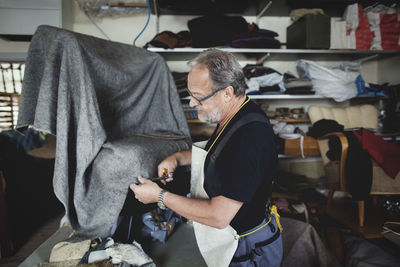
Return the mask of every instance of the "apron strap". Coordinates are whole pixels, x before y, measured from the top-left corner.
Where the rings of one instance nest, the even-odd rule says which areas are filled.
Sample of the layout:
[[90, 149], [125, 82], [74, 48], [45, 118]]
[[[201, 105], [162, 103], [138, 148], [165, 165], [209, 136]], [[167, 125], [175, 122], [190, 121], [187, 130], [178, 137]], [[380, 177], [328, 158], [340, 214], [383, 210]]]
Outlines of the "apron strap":
[[220, 141], [216, 147], [216, 148], [212, 154], [210, 159], [213, 161], [218, 157], [225, 145], [233, 134], [237, 131], [236, 130], [245, 125], [254, 122], [264, 122], [269, 124], [269, 122], [268, 118], [258, 113], [249, 113], [240, 118], [232, 127]]

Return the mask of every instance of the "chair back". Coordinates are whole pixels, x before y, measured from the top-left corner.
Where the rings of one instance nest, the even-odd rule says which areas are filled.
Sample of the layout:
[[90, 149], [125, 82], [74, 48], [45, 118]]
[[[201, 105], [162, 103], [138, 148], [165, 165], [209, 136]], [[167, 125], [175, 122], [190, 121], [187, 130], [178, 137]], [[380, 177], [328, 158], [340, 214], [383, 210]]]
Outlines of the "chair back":
[[343, 108], [336, 108], [317, 106], [310, 106], [308, 112], [310, 119], [312, 124], [321, 119], [329, 119], [334, 120], [343, 125], [345, 129], [352, 128], [367, 128], [377, 130], [378, 126], [378, 112], [376, 108], [372, 105], [368, 104], [363, 104], [365, 105], [351, 106]]

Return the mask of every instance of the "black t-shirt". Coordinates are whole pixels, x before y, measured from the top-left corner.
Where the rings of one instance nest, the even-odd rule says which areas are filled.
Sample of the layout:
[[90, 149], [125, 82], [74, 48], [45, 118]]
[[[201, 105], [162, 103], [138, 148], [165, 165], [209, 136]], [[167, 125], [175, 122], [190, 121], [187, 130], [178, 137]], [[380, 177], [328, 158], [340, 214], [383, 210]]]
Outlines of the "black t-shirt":
[[[237, 129], [225, 146], [216, 160], [216, 164], [215, 177], [210, 177], [210, 175], [206, 175], [204, 184], [205, 190], [210, 198], [221, 195], [244, 203], [236, 215], [231, 222], [231, 226], [239, 233], [246, 231], [261, 223], [265, 215], [265, 206], [267, 199], [271, 197], [272, 180], [274, 175], [277, 161], [277, 155], [274, 138], [274, 134], [271, 125], [264, 122], [251, 122]], [[249, 100], [230, 121], [208, 154], [205, 163], [205, 169], [206, 171], [210, 161], [209, 156], [232, 127], [243, 115], [250, 113], [257, 113], [265, 115], [258, 105]], [[215, 131], [210, 138], [206, 146], [207, 151], [218, 135]], [[219, 186], [208, 186], [211, 184]]]

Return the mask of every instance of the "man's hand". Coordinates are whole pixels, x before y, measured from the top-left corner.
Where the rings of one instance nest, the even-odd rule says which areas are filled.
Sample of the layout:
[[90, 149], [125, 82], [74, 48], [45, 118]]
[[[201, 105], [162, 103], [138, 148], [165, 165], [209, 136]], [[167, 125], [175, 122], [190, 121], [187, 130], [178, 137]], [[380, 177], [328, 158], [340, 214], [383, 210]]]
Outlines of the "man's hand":
[[136, 184], [132, 184], [131, 183], [130, 188], [134, 193], [136, 199], [145, 204], [153, 203], [158, 201], [158, 197], [161, 191], [161, 188], [155, 183], [151, 181], [140, 176], [139, 175], [138, 179], [141, 184], [137, 185]]
[[173, 154], [163, 160], [158, 166], [158, 176], [161, 177], [165, 175], [165, 174], [163, 171], [164, 169], [168, 171], [167, 172], [168, 178], [165, 180], [160, 181], [165, 185], [168, 181], [169, 182], [173, 180], [173, 174], [178, 165], [178, 162], [176, 158]]

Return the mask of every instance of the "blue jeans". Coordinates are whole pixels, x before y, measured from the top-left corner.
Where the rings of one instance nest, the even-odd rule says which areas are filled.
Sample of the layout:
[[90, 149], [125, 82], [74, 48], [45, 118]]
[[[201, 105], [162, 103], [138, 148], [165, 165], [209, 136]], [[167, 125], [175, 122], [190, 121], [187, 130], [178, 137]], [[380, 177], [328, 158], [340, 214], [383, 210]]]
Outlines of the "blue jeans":
[[[279, 267], [281, 263], [283, 253], [282, 242], [280, 231], [275, 221], [275, 217], [271, 215], [271, 220], [268, 225], [265, 226], [259, 230], [246, 236], [240, 237], [237, 249], [229, 266], [230, 267], [246, 267], [255, 266], [260, 267], [271, 266], [275, 266]], [[259, 225], [241, 234], [247, 234], [265, 224], [268, 220], [264, 219], [264, 221]]]

